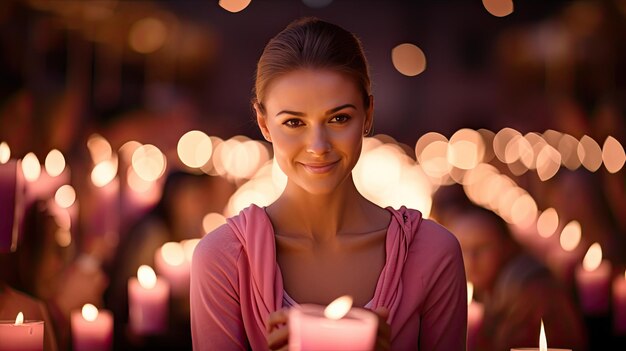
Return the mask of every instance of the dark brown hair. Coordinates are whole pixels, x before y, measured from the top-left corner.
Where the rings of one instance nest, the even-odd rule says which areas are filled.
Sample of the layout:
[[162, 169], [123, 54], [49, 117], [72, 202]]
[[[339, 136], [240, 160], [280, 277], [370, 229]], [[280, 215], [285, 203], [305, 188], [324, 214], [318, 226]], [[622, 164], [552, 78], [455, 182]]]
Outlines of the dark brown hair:
[[371, 87], [368, 65], [359, 39], [352, 33], [337, 25], [314, 18], [308, 17], [294, 21], [269, 41], [264, 50], [258, 62], [257, 67], [253, 103], [257, 103], [262, 111], [266, 90], [271, 81], [279, 76], [301, 68], [330, 69], [349, 75], [355, 80], [361, 90], [365, 106], [368, 107]]

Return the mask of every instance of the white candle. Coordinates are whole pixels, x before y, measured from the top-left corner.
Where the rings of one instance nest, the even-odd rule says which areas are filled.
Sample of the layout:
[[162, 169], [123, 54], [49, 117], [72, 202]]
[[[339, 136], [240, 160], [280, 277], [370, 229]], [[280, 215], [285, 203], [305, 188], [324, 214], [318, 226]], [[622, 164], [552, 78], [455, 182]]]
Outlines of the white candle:
[[103, 310], [99, 310], [93, 305], [89, 304], [85, 304], [81, 311], [73, 311], [71, 315], [71, 327], [74, 351], [106, 351], [111, 350], [113, 329], [113, 318], [110, 311]]
[[176, 242], [169, 242], [165, 244], [155, 252], [155, 267], [157, 272], [162, 276], [169, 281], [172, 290], [172, 294], [179, 296], [187, 295], [189, 293], [190, 275], [190, 263], [185, 256], [185, 251], [182, 245]]
[[354, 351], [361, 350], [372, 350], [375, 344], [378, 322], [378, 317], [372, 312], [359, 308], [351, 308], [352, 298], [348, 296], [343, 296], [334, 301], [327, 307], [311, 304], [304, 304], [292, 308], [289, 313], [289, 349], [293, 351], [318, 350], [331, 350], [335, 351], [348, 350]]
[[33, 321], [29, 320], [25, 321], [22, 312], [19, 312], [15, 321], [0, 321], [0, 351], [43, 351], [44, 321]]
[[614, 279], [613, 284], [613, 304], [614, 308], [613, 313], [613, 317], [614, 329], [617, 334], [626, 334], [626, 271], [623, 275], [619, 275]]
[[539, 342], [539, 348], [512, 348], [511, 351], [530, 351], [528, 350], [535, 351], [571, 351], [571, 349], [552, 348], [548, 348], [547, 343], [547, 339], [545, 333], [543, 321], [541, 321], [540, 333]]
[[163, 332], [166, 328], [168, 316], [168, 304], [170, 287], [168, 282], [163, 279], [158, 279], [151, 267], [143, 265], [138, 269], [137, 277], [129, 279], [128, 289], [129, 301], [129, 317], [131, 330], [137, 334], [155, 334]]
[[470, 282], [467, 283], [468, 301], [468, 316], [467, 339], [467, 350], [474, 350], [476, 346], [476, 341], [477, 335], [482, 325], [484, 312], [484, 308], [483, 304], [473, 300], [473, 284]]
[[594, 243], [589, 249], [583, 260], [582, 265], [579, 265], [576, 270], [576, 282], [578, 289], [578, 293], [583, 312], [589, 315], [597, 315], [607, 313], [609, 305], [611, 266], [608, 261], [602, 259], [602, 251], [599, 243]]

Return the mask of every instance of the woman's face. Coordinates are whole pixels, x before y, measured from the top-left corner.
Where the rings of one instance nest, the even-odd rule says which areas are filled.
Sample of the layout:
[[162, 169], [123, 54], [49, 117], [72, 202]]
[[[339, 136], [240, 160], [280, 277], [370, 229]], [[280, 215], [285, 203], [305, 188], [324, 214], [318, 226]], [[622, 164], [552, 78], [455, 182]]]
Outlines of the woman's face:
[[326, 194], [332, 192], [348, 178], [360, 155], [364, 131], [371, 128], [372, 118], [372, 101], [366, 109], [358, 86], [352, 78], [336, 71], [316, 69], [302, 69], [290, 72], [274, 79], [269, 85], [264, 103], [265, 115], [257, 107], [257, 119], [262, 132], [266, 139], [272, 142], [276, 160], [289, 179], [289, 186], [297, 186], [312, 194]]

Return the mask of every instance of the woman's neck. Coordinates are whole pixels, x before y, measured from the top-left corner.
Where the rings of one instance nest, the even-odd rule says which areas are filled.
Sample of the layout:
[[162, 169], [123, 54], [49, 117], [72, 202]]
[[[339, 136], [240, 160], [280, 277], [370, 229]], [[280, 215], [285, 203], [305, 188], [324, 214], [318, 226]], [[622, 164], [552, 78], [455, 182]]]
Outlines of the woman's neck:
[[276, 231], [283, 235], [307, 236], [316, 241], [325, 241], [333, 239], [339, 234], [364, 232], [373, 228], [366, 221], [369, 211], [376, 207], [359, 193], [351, 179], [341, 187], [330, 193], [322, 194], [311, 194], [294, 185], [288, 185], [279, 199], [267, 208], [267, 212], [273, 222]]

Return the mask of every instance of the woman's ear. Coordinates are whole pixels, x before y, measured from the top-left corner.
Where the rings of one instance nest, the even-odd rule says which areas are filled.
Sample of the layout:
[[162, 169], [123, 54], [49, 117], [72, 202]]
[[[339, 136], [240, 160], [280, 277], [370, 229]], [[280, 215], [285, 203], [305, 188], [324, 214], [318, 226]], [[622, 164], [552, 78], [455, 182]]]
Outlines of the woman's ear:
[[364, 126], [364, 135], [371, 135], [373, 126], [373, 119], [374, 103], [374, 99], [373, 95], [369, 95], [369, 102], [368, 106], [366, 110], [366, 116]]
[[255, 110], [257, 123], [264, 138], [269, 142], [271, 142], [271, 136], [269, 130], [267, 126], [265, 115], [261, 106], [257, 101], [253, 105]]

